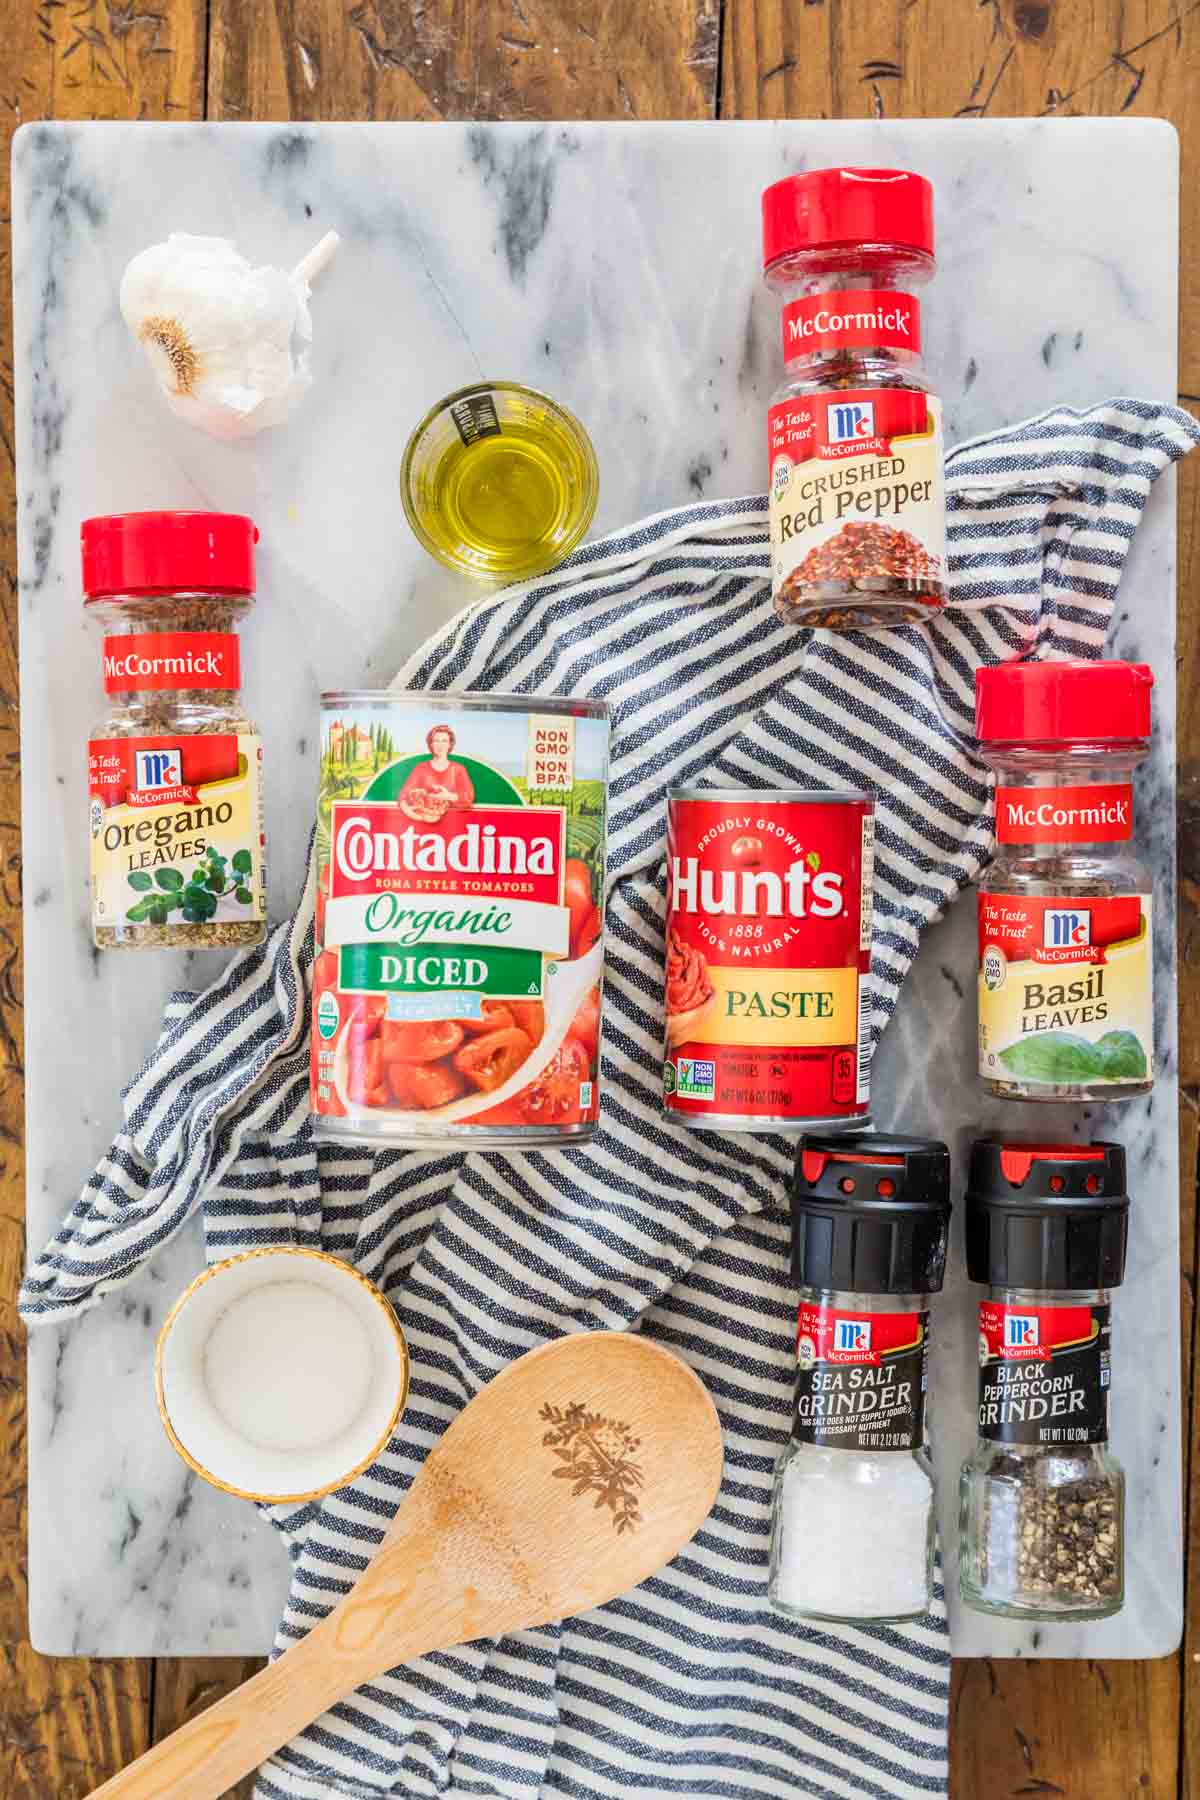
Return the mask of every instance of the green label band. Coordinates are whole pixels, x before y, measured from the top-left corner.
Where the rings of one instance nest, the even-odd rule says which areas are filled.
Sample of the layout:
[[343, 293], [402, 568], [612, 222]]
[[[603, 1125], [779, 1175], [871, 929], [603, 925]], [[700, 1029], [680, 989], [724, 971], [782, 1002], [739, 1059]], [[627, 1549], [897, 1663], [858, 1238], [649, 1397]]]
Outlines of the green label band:
[[466, 945], [415, 949], [396, 944], [376, 943], [343, 946], [339, 953], [339, 989], [352, 993], [436, 993], [459, 989], [497, 998], [541, 998], [543, 990], [543, 960], [539, 951]]

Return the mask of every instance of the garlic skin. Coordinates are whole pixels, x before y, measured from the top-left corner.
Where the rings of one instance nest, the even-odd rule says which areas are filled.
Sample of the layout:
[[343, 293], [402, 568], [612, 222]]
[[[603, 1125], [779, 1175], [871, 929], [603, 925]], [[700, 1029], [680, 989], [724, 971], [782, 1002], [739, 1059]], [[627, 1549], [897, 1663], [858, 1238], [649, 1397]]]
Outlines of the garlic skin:
[[129, 262], [120, 285], [120, 307], [127, 326], [143, 348], [171, 410], [188, 423], [222, 440], [248, 437], [287, 418], [311, 383], [307, 345], [311, 344], [310, 281], [332, 256], [339, 239], [330, 232], [291, 273], [272, 266], [253, 267], [229, 239], [174, 233], [166, 241], [147, 248]]

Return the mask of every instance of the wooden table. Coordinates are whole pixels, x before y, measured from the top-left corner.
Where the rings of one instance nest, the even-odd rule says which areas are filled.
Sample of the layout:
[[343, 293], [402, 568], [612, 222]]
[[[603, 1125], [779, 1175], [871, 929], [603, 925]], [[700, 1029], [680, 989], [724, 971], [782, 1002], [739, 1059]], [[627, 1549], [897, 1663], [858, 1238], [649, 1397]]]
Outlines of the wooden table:
[[[272, 0], [0, 0], [0, 110], [5, 138], [0, 286], [0, 550], [4, 611], [0, 653], [0, 1191], [0, 1800], [74, 1800], [252, 1670], [249, 1661], [44, 1660], [27, 1645], [24, 1588], [24, 1342], [13, 1304], [23, 1255], [22, 1087], [17, 619], [8, 246], [8, 137], [20, 122], [37, 118], [224, 119], [704, 118], [941, 116], [1024, 115], [1128, 112], [1172, 119], [1183, 138], [1182, 402], [1200, 404], [1200, 0], [811, 0]], [[1200, 697], [1190, 690], [1200, 627], [1200, 458], [1183, 463], [1180, 484], [1180, 718], [1183, 1257], [1180, 1275], [1184, 1318], [1189, 1597], [1187, 1638], [1179, 1655], [1148, 1663], [959, 1662], [954, 1673], [952, 1742], [954, 1800], [1053, 1795], [1098, 1800], [1200, 1795], [1200, 1473], [1193, 1392], [1200, 1073]]]

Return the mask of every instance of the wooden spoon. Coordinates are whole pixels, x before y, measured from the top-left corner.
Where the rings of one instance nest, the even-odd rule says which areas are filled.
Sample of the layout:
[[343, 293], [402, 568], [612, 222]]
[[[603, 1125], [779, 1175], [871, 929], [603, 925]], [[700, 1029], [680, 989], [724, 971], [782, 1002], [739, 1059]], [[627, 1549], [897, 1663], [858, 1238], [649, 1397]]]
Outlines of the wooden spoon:
[[293, 1648], [94, 1792], [126, 1800], [215, 1800], [312, 1721], [362, 1684], [419, 1655], [565, 1618], [603, 1604], [657, 1572], [693, 1536], [713, 1506], [723, 1466], [718, 1414], [702, 1383], [681, 1360], [635, 1334], [584, 1331], [531, 1351], [502, 1372], [465, 1407], [431, 1451], [374, 1557], [349, 1594]]

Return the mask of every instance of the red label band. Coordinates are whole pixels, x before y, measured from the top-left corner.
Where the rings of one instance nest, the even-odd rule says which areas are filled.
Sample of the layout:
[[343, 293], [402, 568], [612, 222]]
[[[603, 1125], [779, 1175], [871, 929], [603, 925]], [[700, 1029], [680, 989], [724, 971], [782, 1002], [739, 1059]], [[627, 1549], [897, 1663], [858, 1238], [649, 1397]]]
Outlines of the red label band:
[[780, 801], [765, 793], [760, 801], [670, 799], [668, 807], [668, 922], [682, 942], [718, 962], [758, 968], [869, 966], [868, 950], [861, 942], [863, 819], [873, 813], [873, 802], [863, 799]]
[[800, 1442], [863, 1451], [913, 1450], [921, 1446], [924, 1436], [927, 1324], [923, 1313], [849, 1312], [802, 1301], [798, 1314], [794, 1433]]
[[237, 635], [229, 633], [183, 632], [175, 633], [150, 633], [105, 637], [103, 653], [104, 684], [107, 692], [178, 690], [237, 690], [240, 686], [240, 647]]
[[161, 736], [92, 740], [89, 745], [89, 790], [91, 798], [107, 808], [124, 803], [137, 807], [197, 804], [198, 790], [215, 781], [232, 779], [240, 773], [238, 735], [189, 735], [173, 738]]
[[1057, 842], [1070, 843], [1127, 841], [1132, 835], [1132, 786], [1128, 782], [1099, 785], [1052, 787], [1020, 787], [998, 786], [995, 795], [995, 821], [997, 842], [1025, 844]]
[[[1108, 1304], [1066, 1306], [983, 1301], [979, 1309], [980, 1340], [979, 1427], [981, 1436], [991, 1442], [1051, 1445], [1078, 1445], [1105, 1441], [1108, 1429], [1108, 1396], [1111, 1377], [1111, 1316]], [[1079, 1515], [1084, 1521], [1092, 1518], [1084, 1505]]]
[[[858, 390], [833, 389], [781, 402], [768, 410], [769, 449], [772, 466], [780, 455], [795, 463], [811, 461], [837, 462], [864, 457], [891, 457], [893, 438], [926, 436], [932, 430], [926, 393], [909, 388], [870, 388]], [[880, 481], [897, 471], [879, 470]]]
[[797, 1349], [808, 1343], [817, 1361], [830, 1364], [879, 1366], [885, 1354], [918, 1349], [922, 1343], [924, 1319], [921, 1313], [846, 1312], [802, 1300], [798, 1310], [797, 1329]]
[[983, 893], [979, 895], [979, 952], [983, 958], [991, 945], [999, 948], [1010, 961], [1030, 961], [1049, 965], [1104, 964], [1112, 947], [1137, 940], [1144, 930], [1141, 895], [1127, 895], [1107, 897], [1036, 897]]
[[866, 800], [784, 800], [765, 792], [761, 798], [697, 799], [673, 796], [668, 803], [665, 1105], [682, 1115], [791, 1120], [855, 1116], [867, 1110], [867, 1056], [861, 1030], [869, 962], [873, 804]]
[[785, 306], [782, 317], [783, 348], [786, 361], [836, 349], [876, 347], [920, 353], [920, 303], [910, 295], [888, 290], [843, 291], [801, 298]]
[[979, 1307], [980, 1342], [989, 1357], [1005, 1360], [1049, 1360], [1057, 1349], [1073, 1348], [1091, 1341], [1097, 1334], [1091, 1306], [1021, 1306], [1011, 1303], [981, 1301]]
[[371, 896], [387, 891], [436, 897], [468, 896], [485, 908], [489, 901], [509, 898], [554, 906], [561, 904], [564, 872], [565, 812], [561, 807], [483, 806], [466, 800], [433, 819], [406, 797], [408, 786], [396, 801], [335, 802], [332, 807], [330, 897]]

